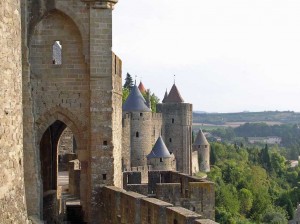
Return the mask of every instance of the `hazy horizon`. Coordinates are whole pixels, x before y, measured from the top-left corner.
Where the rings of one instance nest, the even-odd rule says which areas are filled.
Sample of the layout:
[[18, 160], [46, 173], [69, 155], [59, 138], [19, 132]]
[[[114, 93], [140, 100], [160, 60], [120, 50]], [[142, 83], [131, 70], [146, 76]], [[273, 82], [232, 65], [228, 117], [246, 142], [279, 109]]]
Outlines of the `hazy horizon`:
[[173, 75], [176, 74], [176, 83], [185, 101], [193, 104], [195, 111], [220, 112], [269, 111], [300, 111], [300, 106], [298, 102], [300, 77], [300, 68], [298, 64], [300, 60], [300, 1], [282, 0], [213, 0], [209, 1], [199, 0], [190, 0], [187, 5], [178, 0], [166, 0], [162, 1], [154, 0], [120, 0], [113, 13], [113, 50], [123, 60], [123, 80], [128, 71], [133, 77], [138, 76], [137, 83], [142, 79], [144, 85], [162, 99], [166, 89], [170, 90], [173, 83]]

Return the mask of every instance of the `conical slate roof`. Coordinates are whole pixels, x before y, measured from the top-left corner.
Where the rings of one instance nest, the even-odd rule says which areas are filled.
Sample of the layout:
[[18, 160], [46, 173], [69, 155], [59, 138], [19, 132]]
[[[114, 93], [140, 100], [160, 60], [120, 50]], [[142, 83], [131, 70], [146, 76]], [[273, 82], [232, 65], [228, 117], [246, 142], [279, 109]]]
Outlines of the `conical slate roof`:
[[146, 89], [143, 84], [144, 83], [140, 82], [138, 87], [141, 93], [146, 93]]
[[162, 101], [162, 103], [166, 103], [165, 102], [168, 96], [167, 88], [164, 96], [164, 97]]
[[183, 103], [184, 101], [179, 92], [175, 84], [173, 84], [173, 85], [166, 99], [165, 98], [165, 103]]
[[205, 136], [202, 131], [203, 130], [199, 130], [199, 131], [196, 138], [195, 143], [194, 141], [193, 145], [201, 146], [204, 145], [209, 145], [209, 144]]
[[163, 140], [161, 136], [157, 139], [157, 140], [152, 150], [148, 156], [147, 155], [147, 159], [156, 158], [171, 158], [171, 155]]
[[140, 91], [136, 85], [134, 85], [127, 99], [123, 105], [123, 111], [130, 112], [151, 112], [151, 110], [147, 105], [145, 100]]

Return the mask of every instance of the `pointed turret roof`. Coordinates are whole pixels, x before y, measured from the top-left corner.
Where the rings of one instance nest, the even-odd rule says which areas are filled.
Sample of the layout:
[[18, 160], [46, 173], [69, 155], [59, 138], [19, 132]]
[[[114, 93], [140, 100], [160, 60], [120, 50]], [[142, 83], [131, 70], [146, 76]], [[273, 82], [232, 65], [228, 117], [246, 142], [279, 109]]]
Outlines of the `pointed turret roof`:
[[168, 95], [167, 88], [164, 96], [164, 97], [162, 101], [162, 103], [165, 103], [166, 98], [167, 100]]
[[156, 158], [168, 158], [172, 157], [162, 138], [161, 135], [157, 140], [152, 150], [148, 156], [147, 155], [147, 159]]
[[139, 112], [151, 112], [151, 110], [147, 105], [145, 100], [140, 91], [136, 85], [134, 85], [127, 99], [123, 105], [123, 111], [130, 112], [138, 111]]
[[144, 94], [145, 92], [146, 94], [146, 89], [141, 81], [140, 82], [138, 87], [140, 91], [140, 92]]
[[165, 98], [165, 103], [183, 103], [184, 101], [179, 92], [176, 85], [174, 84], [176, 83], [174, 83], [166, 99]]
[[203, 130], [199, 130], [199, 131], [196, 138], [195, 143], [194, 141], [193, 145], [201, 146], [205, 145], [209, 145], [209, 144], [205, 136], [202, 131]]

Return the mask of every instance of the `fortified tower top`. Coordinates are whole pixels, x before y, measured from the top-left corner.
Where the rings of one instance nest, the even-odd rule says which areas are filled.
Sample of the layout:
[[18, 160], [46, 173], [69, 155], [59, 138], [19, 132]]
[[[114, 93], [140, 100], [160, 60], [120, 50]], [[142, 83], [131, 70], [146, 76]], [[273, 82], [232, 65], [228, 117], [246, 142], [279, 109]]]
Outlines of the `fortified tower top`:
[[84, 2], [89, 3], [94, 7], [92, 8], [107, 9], [113, 9], [115, 4], [119, 1], [117, 0], [81, 0]]

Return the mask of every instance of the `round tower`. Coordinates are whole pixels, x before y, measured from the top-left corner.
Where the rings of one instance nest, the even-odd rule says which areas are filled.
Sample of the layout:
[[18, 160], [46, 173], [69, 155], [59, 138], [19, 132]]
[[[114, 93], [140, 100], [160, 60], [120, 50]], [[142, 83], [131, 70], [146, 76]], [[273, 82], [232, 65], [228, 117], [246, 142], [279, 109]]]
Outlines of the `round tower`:
[[157, 139], [157, 140], [152, 150], [148, 156], [147, 155], [148, 165], [152, 165], [152, 170], [163, 170], [168, 171], [177, 169], [176, 168], [176, 162], [174, 154], [171, 154], [165, 144], [161, 136]]
[[205, 136], [202, 131], [203, 130], [199, 130], [195, 141], [193, 144], [193, 151], [198, 151], [198, 153], [200, 156], [200, 171], [205, 172], [210, 172], [210, 145], [207, 140]]
[[123, 106], [123, 113], [128, 114], [130, 121], [130, 126], [129, 130], [130, 134], [130, 140], [129, 147], [130, 153], [131, 167], [146, 166], [147, 162], [146, 156], [150, 153], [152, 147], [151, 142], [151, 137], [152, 111], [147, 105], [146, 101], [142, 95], [140, 91], [136, 85], [134, 85], [128, 97]]

